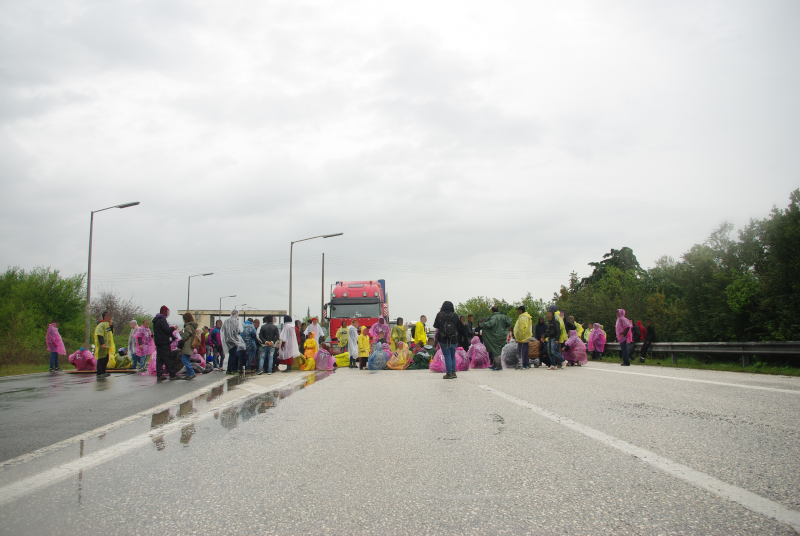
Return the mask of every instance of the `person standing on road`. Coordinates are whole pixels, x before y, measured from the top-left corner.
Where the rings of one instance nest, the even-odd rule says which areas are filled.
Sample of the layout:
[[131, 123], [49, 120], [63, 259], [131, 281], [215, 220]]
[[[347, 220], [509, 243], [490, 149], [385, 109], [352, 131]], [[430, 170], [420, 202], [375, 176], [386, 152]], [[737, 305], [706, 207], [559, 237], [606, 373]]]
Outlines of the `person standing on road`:
[[[183, 316], [184, 326], [181, 336], [183, 343], [181, 350], [181, 361], [186, 370], [184, 380], [193, 380], [196, 375], [189, 357], [193, 354], [193, 342], [195, 338], [195, 333], [198, 326], [190, 312], [186, 312]], [[199, 340], [199, 332], [198, 337]]]
[[[347, 339], [347, 353], [348, 351], [350, 361], [349, 368], [355, 368], [359, 357], [359, 340], [358, 327], [359, 323], [358, 320], [354, 320], [348, 328]], [[341, 348], [341, 342], [340, 344], [340, 350]]]
[[388, 325], [383, 317], [379, 317], [377, 323], [370, 327], [369, 332], [370, 336], [375, 340], [382, 340], [386, 341], [390, 340], [390, 329]]
[[414, 333], [414, 341], [416, 345], [420, 345], [424, 346], [427, 345], [427, 341], [426, 326], [427, 319], [425, 315], [421, 315], [419, 322], [416, 323]]
[[361, 335], [358, 336], [357, 340], [359, 363], [359, 369], [364, 370], [367, 366], [368, 359], [371, 352], [370, 341], [366, 326], [361, 328]]
[[221, 331], [222, 336], [224, 339], [224, 346], [228, 352], [228, 359], [227, 374], [234, 374], [239, 366], [239, 348], [238, 348], [241, 329], [239, 323], [239, 312], [234, 309], [231, 313], [230, 317], [224, 321]]
[[403, 325], [403, 317], [398, 317], [396, 321], [396, 325], [391, 329], [390, 338], [390, 346], [393, 352], [397, 352], [398, 348], [398, 343], [403, 342], [401, 343], [407, 344], [407, 336], [406, 331]]
[[214, 369], [218, 370], [222, 370], [225, 355], [223, 351], [221, 336], [222, 320], [216, 320], [214, 328], [210, 332], [208, 340], [213, 358], [212, 364]]
[[491, 309], [492, 315], [486, 320], [480, 324], [483, 339], [483, 343], [486, 347], [493, 365], [490, 368], [494, 370], [502, 370], [502, 363], [501, 356], [502, 350], [506, 343], [508, 331], [512, 324], [511, 318], [499, 312], [498, 307], [494, 305]]
[[60, 323], [58, 319], [54, 319], [49, 325], [46, 334], [46, 344], [47, 348], [50, 353], [50, 372], [57, 372], [61, 371], [58, 362], [58, 355], [66, 355], [66, 350], [59, 332], [58, 329]]
[[340, 352], [348, 351], [347, 350], [349, 338], [349, 334], [348, 323], [346, 319], [343, 319], [340, 328], [336, 331], [335, 335], [337, 339], [337, 342]]
[[645, 328], [646, 330], [644, 340], [641, 350], [640, 362], [644, 363], [645, 361], [647, 352], [652, 344], [656, 341], [656, 335], [654, 327], [651, 319], [645, 319]]
[[291, 371], [293, 359], [301, 354], [297, 343], [299, 335], [298, 336], [297, 326], [292, 324], [292, 318], [288, 315], [284, 315], [284, 326], [280, 336], [280, 361], [287, 364], [287, 368], [282, 372], [287, 372]]
[[140, 369], [139, 362], [140, 357], [135, 342], [135, 335], [139, 328], [138, 322], [134, 319], [129, 322], [130, 330], [127, 343], [128, 354], [131, 360], [131, 369]]
[[469, 349], [471, 340], [474, 335], [474, 332], [468, 324], [467, 320], [465, 316], [460, 316], [459, 320], [463, 327], [462, 333], [459, 337], [459, 341], [458, 346], [462, 348], [466, 351]]
[[257, 334], [252, 320], [248, 318], [244, 323], [241, 337], [245, 345], [245, 353], [239, 355], [238, 369], [240, 373], [246, 372], [250, 363], [253, 363], [255, 359], [257, 351]]
[[[260, 329], [259, 336], [263, 344], [260, 352], [258, 373], [259, 375], [266, 371], [268, 375], [272, 374], [274, 361], [279, 344], [280, 334], [272, 315], [268, 315], [263, 318], [263, 324]], [[265, 368], [265, 360], [266, 362], [266, 370]]]
[[208, 338], [209, 330], [208, 326], [203, 326], [201, 335], [200, 344], [198, 348], [198, 353], [206, 362], [208, 365], [208, 360], [207, 353], [210, 353], [210, 346], [208, 343]]
[[618, 309], [616, 316], [617, 316], [615, 328], [617, 340], [620, 344], [620, 351], [623, 361], [622, 366], [630, 366], [628, 351], [628, 346], [632, 341], [632, 325], [629, 319], [625, 318], [625, 309]]
[[561, 333], [561, 325], [555, 312], [547, 310], [546, 314], [547, 324], [547, 328], [545, 333], [548, 355], [550, 362], [549, 370], [554, 370], [558, 367], [559, 369], [563, 367], [564, 360], [559, 349], [560, 344], [559, 340]]
[[532, 330], [532, 317], [525, 310], [525, 306], [518, 306], [517, 309], [519, 316], [513, 330], [514, 337], [518, 347], [518, 360], [516, 368], [518, 370], [525, 368], [530, 368], [529, 347], [530, 341], [533, 335]]
[[109, 348], [113, 347], [113, 324], [111, 316], [109, 312], [105, 311], [102, 314], [102, 319], [95, 329], [95, 355], [97, 362], [96, 374], [98, 378], [102, 377], [111, 376], [106, 370], [109, 359]]
[[154, 341], [156, 348], [156, 368], [157, 380], [163, 380], [163, 368], [166, 367], [170, 380], [176, 379], [176, 373], [171, 355], [172, 349], [172, 343], [175, 339], [173, 327], [170, 326], [167, 319], [170, 313], [169, 309], [165, 305], [160, 308], [160, 312], [154, 317], [153, 322]]
[[455, 312], [453, 304], [449, 301], [445, 301], [435, 319], [433, 327], [438, 330], [437, 339], [443, 354], [446, 368], [446, 373], [442, 379], [457, 379], [456, 373], [455, 354], [458, 344], [459, 339], [464, 332], [464, 326]]
[[544, 317], [539, 317], [535, 329], [534, 336], [536, 340], [542, 341], [544, 337], [547, 327]]
[[588, 346], [590, 352], [593, 360], [602, 360], [602, 354], [604, 350], [606, 341], [606, 336], [599, 323], [594, 323], [589, 337]]
[[144, 372], [144, 370], [148, 363], [148, 358], [153, 359], [152, 355], [157, 350], [153, 342], [152, 335], [149, 326], [149, 320], [145, 319], [142, 326], [137, 330], [134, 339], [134, 344], [136, 345], [137, 353], [141, 360], [140, 371]]

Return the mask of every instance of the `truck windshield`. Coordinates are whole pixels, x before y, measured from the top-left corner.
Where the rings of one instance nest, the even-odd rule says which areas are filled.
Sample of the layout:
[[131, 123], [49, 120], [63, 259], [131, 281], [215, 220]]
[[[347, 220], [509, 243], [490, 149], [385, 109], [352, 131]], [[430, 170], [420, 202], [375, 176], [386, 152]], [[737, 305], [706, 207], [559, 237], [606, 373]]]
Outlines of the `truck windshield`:
[[340, 304], [332, 305], [332, 318], [378, 318], [381, 314], [381, 308], [379, 303], [370, 303], [366, 304]]

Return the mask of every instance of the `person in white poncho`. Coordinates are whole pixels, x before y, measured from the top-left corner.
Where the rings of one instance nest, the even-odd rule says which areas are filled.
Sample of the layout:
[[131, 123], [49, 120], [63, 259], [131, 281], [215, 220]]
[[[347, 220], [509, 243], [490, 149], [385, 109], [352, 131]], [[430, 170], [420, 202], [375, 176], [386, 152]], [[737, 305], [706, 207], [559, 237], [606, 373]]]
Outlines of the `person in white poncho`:
[[227, 349], [229, 354], [228, 359], [227, 374], [235, 374], [239, 368], [240, 352], [244, 352], [244, 344], [241, 340], [240, 334], [242, 329], [239, 322], [239, 312], [233, 309], [229, 318], [224, 321], [221, 331], [223, 342]]
[[282, 372], [287, 372], [291, 370], [293, 358], [302, 355], [299, 349], [297, 341], [297, 336], [291, 316], [287, 315], [284, 318], [284, 324], [280, 336], [280, 363], [286, 364], [287, 368]]
[[358, 361], [359, 356], [358, 349], [358, 321], [354, 320], [348, 328], [348, 342], [347, 349], [350, 359], [350, 368], [356, 368], [356, 364]]
[[308, 337], [312, 332], [318, 346], [321, 339], [324, 343], [324, 338], [326, 334], [326, 330], [322, 326], [318, 324], [318, 319], [316, 318], [312, 318], [312, 322], [306, 329], [304, 334]]

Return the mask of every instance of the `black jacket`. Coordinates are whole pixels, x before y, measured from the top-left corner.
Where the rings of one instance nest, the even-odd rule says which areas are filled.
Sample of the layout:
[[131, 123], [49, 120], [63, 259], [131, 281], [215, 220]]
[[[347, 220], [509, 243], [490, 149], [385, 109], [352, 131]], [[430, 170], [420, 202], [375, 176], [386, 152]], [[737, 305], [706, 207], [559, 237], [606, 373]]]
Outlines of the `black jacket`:
[[561, 333], [560, 324], [554, 317], [551, 321], [547, 322], [547, 327], [545, 332], [545, 336], [549, 339], [559, 340]]
[[280, 333], [277, 326], [274, 324], [265, 324], [260, 327], [258, 335], [262, 343], [271, 342], [277, 342], [280, 337]]
[[535, 329], [535, 339], [539, 340], [543, 337], [544, 337], [547, 330], [547, 322], [543, 322], [541, 323], [537, 323]]
[[[459, 338], [463, 337], [465, 333], [465, 326], [461, 323], [457, 313], [443, 313], [441, 310], [436, 317], [433, 326], [436, 329], [440, 330], [437, 334], [437, 342], [444, 344], [459, 344]], [[446, 316], [456, 324], [457, 335], [453, 337], [446, 337], [442, 334], [441, 330], [444, 324], [445, 318]]]
[[158, 316], [153, 319], [154, 342], [156, 346], [169, 346], [174, 338], [173, 334], [173, 328], [168, 323], [166, 317]]
[[653, 325], [651, 325], [646, 327], [645, 343], [646, 342], [650, 342], [651, 344], [656, 342], [656, 335], [655, 330]]

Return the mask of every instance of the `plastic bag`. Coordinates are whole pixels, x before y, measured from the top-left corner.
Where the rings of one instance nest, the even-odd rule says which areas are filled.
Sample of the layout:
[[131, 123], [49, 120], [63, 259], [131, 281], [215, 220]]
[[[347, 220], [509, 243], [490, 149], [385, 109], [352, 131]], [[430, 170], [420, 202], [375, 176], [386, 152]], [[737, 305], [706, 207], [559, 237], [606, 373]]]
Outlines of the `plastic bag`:
[[470, 366], [470, 361], [468, 357], [467, 358], [467, 353], [462, 347], [458, 347], [456, 351], [455, 356], [456, 371], [465, 371], [469, 370]]
[[435, 354], [429, 365], [429, 370], [441, 373], [446, 371], [446, 365], [444, 361], [443, 353], [440, 348]]

